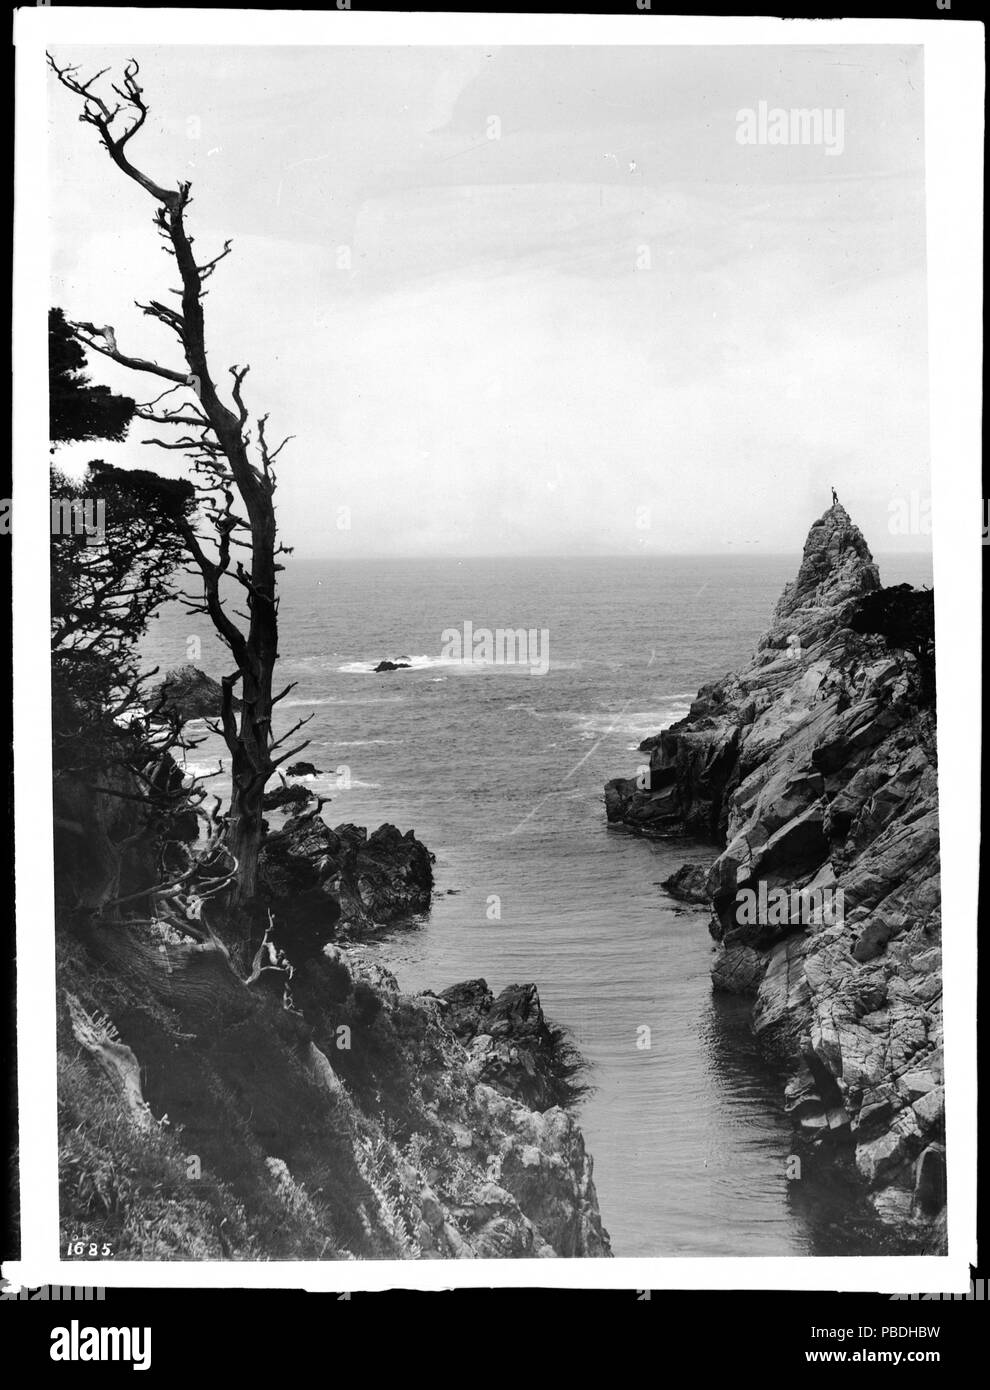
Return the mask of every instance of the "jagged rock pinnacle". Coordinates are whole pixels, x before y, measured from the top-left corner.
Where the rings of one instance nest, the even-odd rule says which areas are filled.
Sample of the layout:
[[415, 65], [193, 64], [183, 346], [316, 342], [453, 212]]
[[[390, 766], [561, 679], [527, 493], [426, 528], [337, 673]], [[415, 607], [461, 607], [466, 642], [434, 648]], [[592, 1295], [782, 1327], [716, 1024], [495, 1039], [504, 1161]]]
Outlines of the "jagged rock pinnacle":
[[[850, 627], [851, 609], [881, 583], [863, 536], [837, 501], [810, 528], [797, 576], [783, 591], [771, 628], [751, 663], [701, 688], [687, 716], [639, 745], [651, 758], [635, 777], [614, 779], [605, 786], [606, 818], [650, 837], [714, 839], [721, 849], [711, 866], [687, 865], [663, 885], [678, 897], [705, 895], [711, 906], [710, 932], [718, 944], [712, 972], [714, 989], [753, 997], [752, 1031], [788, 1074], [784, 1105], [804, 1142], [817, 1147], [823, 1168], [835, 1162], [836, 1183], [850, 1158], [860, 1190], [902, 1249], [944, 1249], [945, 1147], [941, 1002], [939, 844], [935, 719], [921, 695], [914, 654], [865, 638]], [[820, 894], [821, 913], [771, 912], [769, 894]]]
[[880, 586], [879, 572], [865, 539], [841, 503], [835, 503], [810, 527], [797, 577], [786, 585], [777, 606], [769, 629], [760, 647], [784, 646], [795, 636], [805, 643], [816, 640], [841, 622], [850, 604]]

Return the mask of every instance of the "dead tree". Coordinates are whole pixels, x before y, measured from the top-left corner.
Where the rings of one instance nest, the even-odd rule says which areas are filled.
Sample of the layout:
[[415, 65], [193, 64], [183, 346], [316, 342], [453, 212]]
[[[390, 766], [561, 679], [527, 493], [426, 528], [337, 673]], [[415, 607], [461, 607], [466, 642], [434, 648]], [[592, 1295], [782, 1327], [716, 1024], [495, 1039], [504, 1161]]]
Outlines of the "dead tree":
[[[135, 410], [137, 417], [154, 423], [185, 428], [179, 437], [146, 441], [185, 455], [192, 463], [201, 504], [197, 519], [181, 521], [181, 533], [193, 567], [202, 579], [202, 595], [185, 601], [189, 611], [206, 614], [233, 657], [235, 671], [222, 679], [223, 697], [219, 728], [231, 755], [232, 794], [225, 841], [237, 865], [232, 905], [244, 906], [255, 897], [257, 865], [263, 831], [262, 800], [265, 786], [277, 766], [307, 746], [305, 740], [276, 757], [276, 752], [307, 721], [301, 720], [276, 740], [272, 728], [273, 708], [293, 686], [273, 695], [273, 674], [278, 652], [277, 557], [288, 549], [278, 543], [273, 499], [276, 488], [274, 463], [288, 439], [270, 449], [265, 432], [267, 415], [256, 420], [253, 439], [242, 387], [249, 367], [231, 366], [230, 402], [222, 399], [211, 370], [206, 345], [203, 302], [206, 282], [232, 248], [229, 240], [214, 258], [198, 263], [185, 219], [190, 202], [190, 183], [180, 181], [174, 190], [157, 183], [130, 160], [128, 146], [149, 115], [134, 59], [125, 64], [120, 84], [109, 82], [114, 98], [107, 101], [95, 87], [108, 68], [83, 81], [76, 66], [59, 67], [49, 54], [49, 64], [62, 86], [82, 101], [80, 120], [95, 127], [113, 164], [155, 201], [154, 223], [175, 261], [182, 285], [171, 292], [179, 297], [178, 309], [154, 300], [136, 306], [170, 330], [179, 341], [185, 365], [169, 366], [122, 352], [112, 327], [100, 329], [89, 323], [70, 323], [71, 330], [87, 347], [136, 372], [151, 374], [171, 384], [159, 397]], [[245, 593], [246, 612], [232, 611], [224, 586], [237, 583]], [[239, 720], [234, 710], [235, 686], [241, 701]], [[247, 551], [246, 563], [234, 557], [235, 549]]]

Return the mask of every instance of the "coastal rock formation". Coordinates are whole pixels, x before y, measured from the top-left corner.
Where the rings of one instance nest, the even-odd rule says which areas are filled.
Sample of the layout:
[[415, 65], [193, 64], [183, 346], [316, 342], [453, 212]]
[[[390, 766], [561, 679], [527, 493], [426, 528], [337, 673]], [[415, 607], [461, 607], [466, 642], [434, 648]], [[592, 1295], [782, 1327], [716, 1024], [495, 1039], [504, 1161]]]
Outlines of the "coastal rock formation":
[[382, 673], [395, 671], [401, 669], [410, 669], [410, 663], [401, 661], [395, 662], [388, 659], [382, 659], [375, 668], [375, 673]]
[[859, 604], [881, 584], [866, 541], [838, 503], [811, 527], [797, 579], [786, 586], [754, 658], [744, 669], [703, 687], [686, 717], [650, 741], [648, 774], [607, 784], [607, 818], [644, 835], [709, 838], [722, 848], [705, 878], [717, 951], [712, 973], [715, 988], [754, 996], [753, 1027], [768, 1050], [788, 1069], [785, 1103], [798, 1131], [817, 1153], [849, 1157], [878, 1216], [912, 1248], [942, 1249], [945, 1199], [939, 868], [935, 719], [917, 657], [878, 636], [853, 630]]
[[581, 1059], [560, 1030], [552, 1027], [544, 1016], [535, 984], [509, 986], [496, 998], [482, 978], [449, 987], [440, 994], [446, 1026], [469, 1047], [471, 1058], [469, 1069], [476, 1078], [538, 1110], [577, 1100], [587, 1088], [577, 1079], [584, 1067]]
[[331, 830], [321, 818], [319, 804], [290, 817], [281, 829], [268, 832], [264, 840], [259, 861], [259, 888], [264, 899], [275, 909], [284, 928], [308, 928], [320, 935], [322, 927], [337, 924], [359, 930], [384, 925], [427, 912], [431, 902], [433, 886], [433, 857], [411, 830], [404, 834], [388, 823], [370, 833], [364, 828], [345, 823]]
[[[59, 786], [63, 872], [57, 906], [60, 1211], [64, 1231], [131, 1259], [272, 1259], [584, 1257], [611, 1253], [575, 1108], [583, 1090], [580, 1059], [561, 1030], [545, 1020], [535, 984], [514, 985], [495, 1000], [483, 981], [455, 987], [441, 995], [403, 995], [391, 974], [363, 956], [347, 937], [429, 909], [433, 884], [432, 855], [410, 830], [325, 825], [320, 802], [265, 835], [260, 877], [263, 938], [251, 961], [243, 953], [243, 922], [228, 918], [222, 899], [201, 899], [191, 919], [140, 904], [187, 813], [181, 799], [173, 815], [132, 791], [119, 797], [65, 779]], [[76, 820], [105, 830], [107, 854], [77, 851]], [[168, 760], [149, 770], [148, 783], [168, 791], [181, 772]], [[123, 914], [112, 904], [125, 894]]]
[[[434, 858], [410, 830], [325, 825], [318, 799], [265, 834], [251, 940], [219, 896], [197, 895], [185, 872], [198, 829], [179, 770], [167, 754], [139, 780], [104, 774], [105, 790], [65, 776], [56, 787], [60, 1217], [65, 1237], [109, 1247], [118, 1260], [296, 1260], [608, 1256], [611, 1248], [599, 1212], [591, 1165], [574, 1111], [583, 1065], [565, 1035], [544, 1018], [535, 984], [514, 985], [495, 1000], [483, 981], [424, 995], [403, 995], [390, 973], [364, 958], [348, 937], [429, 909]], [[183, 899], [152, 896], [164, 869], [188, 887]]]
[[[185, 721], [203, 718], [213, 719], [220, 716], [222, 701], [222, 688], [219, 682], [190, 663], [168, 671], [164, 680], [151, 689], [149, 696], [149, 707], [152, 711], [159, 709], [164, 713], [176, 712]], [[240, 709], [240, 701], [234, 697], [233, 708]]]
[[707, 865], [695, 864], [685, 864], [661, 882], [661, 886], [673, 897], [681, 901], [704, 904], [708, 902], [707, 884], [708, 870]]
[[307, 788], [297, 784], [290, 784], [283, 782], [272, 790], [265, 793], [263, 797], [263, 809], [267, 811], [282, 809], [286, 807], [299, 808], [306, 806], [313, 798], [313, 794]]
[[[610, 1255], [582, 1133], [566, 1100], [542, 1109], [521, 1099], [511, 1073], [495, 1074], [448, 1024], [442, 998], [402, 994], [390, 973], [333, 944], [310, 951], [297, 943], [290, 955], [266, 941], [247, 980], [240, 978], [220, 942], [190, 943], [164, 933], [88, 923], [61, 937], [59, 945], [59, 1042], [61, 1219], [79, 1239], [108, 1242], [119, 1259], [278, 1259], [580, 1257]], [[529, 1047], [532, 1019], [543, 1019], [534, 985], [518, 990], [528, 1007], [503, 1009], [501, 1043], [509, 1048], [518, 1022], [521, 1047]]]

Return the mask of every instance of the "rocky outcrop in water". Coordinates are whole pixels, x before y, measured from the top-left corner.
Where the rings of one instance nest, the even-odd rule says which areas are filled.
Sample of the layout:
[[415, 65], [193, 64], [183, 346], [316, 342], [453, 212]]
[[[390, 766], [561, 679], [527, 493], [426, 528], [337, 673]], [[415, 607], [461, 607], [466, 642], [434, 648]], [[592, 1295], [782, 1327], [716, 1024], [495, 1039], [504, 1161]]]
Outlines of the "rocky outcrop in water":
[[706, 904], [708, 900], [707, 884], [708, 870], [707, 865], [693, 864], [685, 864], [672, 875], [661, 881], [661, 885], [669, 895], [683, 902]]
[[[220, 716], [222, 705], [222, 688], [219, 682], [190, 663], [168, 671], [164, 679], [149, 692], [149, 707], [151, 711], [159, 710], [163, 713], [177, 713], [183, 721], [204, 718], [214, 719]], [[240, 701], [235, 697], [233, 703], [235, 709], [240, 709]]]
[[319, 937], [325, 925], [337, 925], [359, 931], [407, 919], [428, 911], [432, 899], [434, 858], [411, 830], [404, 834], [388, 823], [370, 833], [364, 828], [345, 823], [331, 830], [321, 818], [319, 804], [290, 817], [281, 829], [270, 831], [264, 839], [259, 862], [259, 892], [277, 914], [284, 930], [314, 931]]
[[880, 587], [879, 575], [863, 536], [837, 503], [811, 528], [797, 578], [786, 587], [755, 656], [743, 670], [701, 688], [688, 716], [650, 741], [648, 771], [607, 784], [607, 819], [644, 835], [706, 837], [722, 847], [704, 882], [717, 949], [712, 973], [715, 988], [754, 996], [753, 1029], [787, 1071], [785, 1103], [798, 1132], [816, 1154], [851, 1160], [878, 1217], [912, 1248], [943, 1248], [945, 1192], [939, 869], [935, 719], [916, 656], [851, 627], [863, 599]]
[[445, 989], [439, 996], [446, 1026], [469, 1047], [472, 1075], [540, 1111], [562, 1104], [573, 1104], [587, 1089], [579, 1079], [585, 1064], [561, 1030], [551, 1026], [545, 1018], [535, 984], [509, 986], [496, 998], [483, 979], [474, 979]]

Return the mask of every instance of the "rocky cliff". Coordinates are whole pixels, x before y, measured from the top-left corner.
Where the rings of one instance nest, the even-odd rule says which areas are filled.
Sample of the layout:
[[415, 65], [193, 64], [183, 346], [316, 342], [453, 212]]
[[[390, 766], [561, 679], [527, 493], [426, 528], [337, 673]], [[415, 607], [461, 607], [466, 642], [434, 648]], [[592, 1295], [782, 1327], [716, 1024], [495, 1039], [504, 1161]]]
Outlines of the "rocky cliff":
[[534, 1020], [545, 1026], [535, 987], [522, 987], [523, 1017], [514, 996], [493, 1010], [493, 1037], [459, 1018], [456, 999], [401, 994], [392, 975], [354, 952], [329, 945], [292, 971], [274, 950], [244, 982], [218, 950], [93, 927], [59, 942], [59, 1049], [61, 1221], [64, 1241], [106, 1244], [119, 1259], [283, 1259], [545, 1257], [609, 1255], [609, 1241], [599, 1214], [589, 1154], [548, 1048], [544, 1058], [531, 1048]]
[[[481, 980], [436, 994], [404, 995], [389, 972], [369, 962], [353, 938], [429, 909], [433, 859], [411, 831], [325, 826], [317, 808], [296, 814], [266, 836], [259, 878], [269, 927], [251, 965], [246, 965], [220, 907], [181, 897], [150, 909], [142, 898], [166, 852], [180, 853], [173, 817], [150, 815], [136, 792], [112, 798], [62, 786], [57, 921], [60, 1184], [62, 1240], [108, 1250], [118, 1259], [286, 1259], [539, 1257], [609, 1255], [591, 1171], [574, 1108], [582, 1092], [579, 1058], [544, 1017], [535, 985], [513, 986], [496, 999]], [[106, 854], [82, 853], [70, 812], [105, 827]], [[126, 907], [110, 910], [123, 889]]]
[[719, 853], [701, 874], [684, 869], [668, 881], [668, 892], [710, 902], [714, 988], [753, 996], [753, 1029], [787, 1071], [785, 1105], [812, 1158], [850, 1168], [883, 1225], [908, 1249], [941, 1250], [944, 1243], [945, 1171], [942, 1046], [939, 865], [935, 717], [918, 657], [883, 636], [857, 630], [864, 601], [880, 589], [880, 577], [864, 538], [838, 503], [811, 526], [797, 578], [786, 586], [756, 654], [744, 669], [700, 689], [687, 717], [642, 745], [650, 760], [635, 779], [616, 779], [605, 788], [607, 819], [649, 836], [711, 839]]

